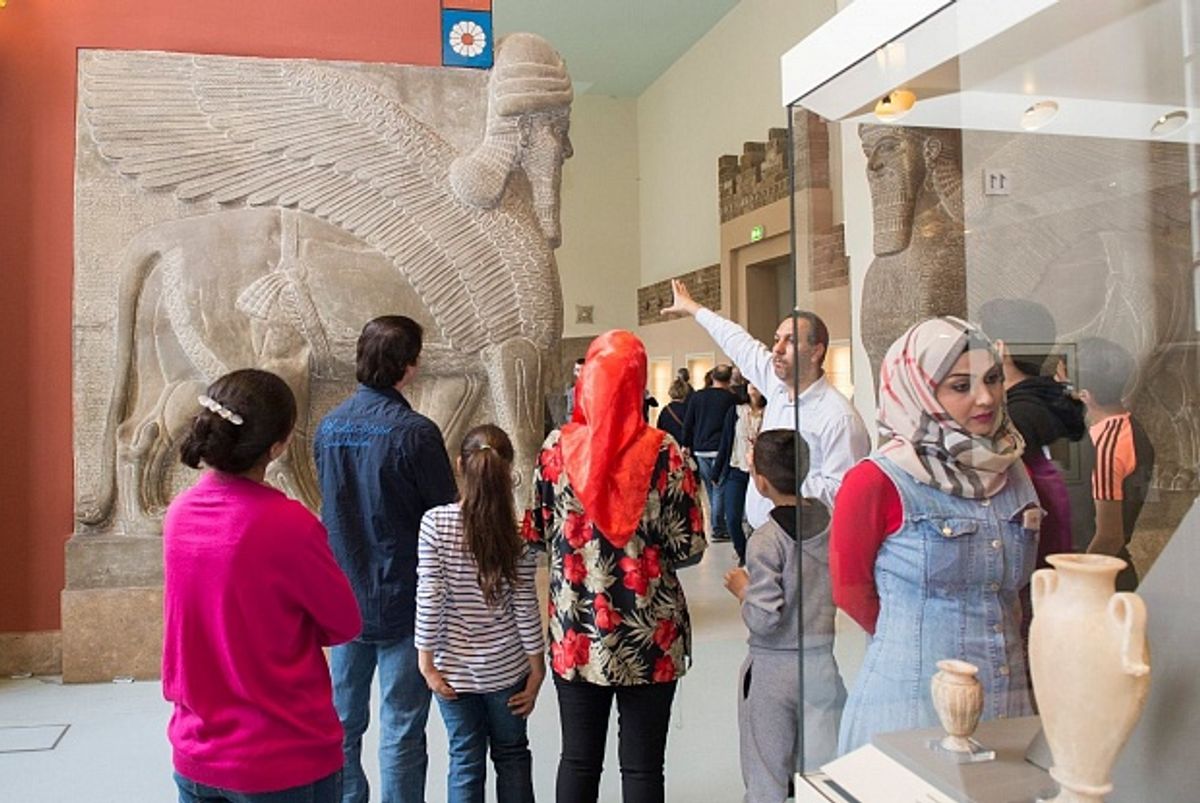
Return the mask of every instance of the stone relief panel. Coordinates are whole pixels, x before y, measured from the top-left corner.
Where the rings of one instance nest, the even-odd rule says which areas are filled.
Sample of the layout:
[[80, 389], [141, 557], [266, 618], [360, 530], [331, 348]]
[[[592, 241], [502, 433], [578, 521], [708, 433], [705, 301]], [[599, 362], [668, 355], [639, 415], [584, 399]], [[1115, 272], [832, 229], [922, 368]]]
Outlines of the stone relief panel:
[[570, 80], [559, 54], [536, 35], [517, 34], [500, 41], [490, 73], [464, 70], [136, 52], [83, 51], [80, 55], [76, 185], [75, 374], [76, 514], [83, 531], [122, 534], [156, 534], [164, 505], [192, 477], [176, 461], [177, 443], [205, 385], [225, 371], [252, 365], [277, 372], [293, 386], [302, 412], [293, 446], [270, 470], [274, 482], [315, 509], [318, 501], [311, 458], [311, 432], [323, 413], [354, 390], [354, 343], [364, 322], [379, 314], [406, 313], [426, 327], [421, 379], [410, 394], [417, 408], [434, 418], [453, 446], [470, 425], [490, 419], [512, 433], [524, 477], [542, 439], [544, 385], [553, 374], [562, 324], [561, 294], [553, 253], [560, 240], [558, 207], [562, 160], [569, 157]]
[[938, 315], [966, 315], [966, 279], [964, 249], [961, 145], [962, 137], [959, 131], [865, 124], [858, 129], [865, 154], [873, 209], [873, 248], [875, 256], [864, 278], [861, 311], [861, 337], [871, 362], [872, 376], [877, 378], [882, 360], [890, 344], [915, 322]]

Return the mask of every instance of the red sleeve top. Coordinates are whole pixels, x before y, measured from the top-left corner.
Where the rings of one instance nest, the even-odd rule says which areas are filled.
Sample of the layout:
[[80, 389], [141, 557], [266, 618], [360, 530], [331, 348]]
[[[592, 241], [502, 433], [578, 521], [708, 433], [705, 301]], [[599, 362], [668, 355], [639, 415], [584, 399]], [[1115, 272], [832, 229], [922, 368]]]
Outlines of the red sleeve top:
[[836, 499], [832, 518], [830, 548], [830, 567], [834, 602], [869, 633], [873, 634], [880, 608], [880, 603], [874, 580], [874, 570], [876, 557], [885, 539], [899, 530], [903, 521], [903, 510], [899, 493], [890, 478], [873, 461], [863, 460], [846, 473]]

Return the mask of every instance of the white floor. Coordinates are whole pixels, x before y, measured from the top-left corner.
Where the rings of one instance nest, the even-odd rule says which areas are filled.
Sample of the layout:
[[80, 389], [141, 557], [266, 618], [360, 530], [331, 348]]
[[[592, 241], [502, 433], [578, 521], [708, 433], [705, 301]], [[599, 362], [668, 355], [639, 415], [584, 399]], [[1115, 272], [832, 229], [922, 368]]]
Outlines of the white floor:
[[[165, 727], [170, 712], [157, 683], [62, 685], [57, 678], [0, 680], [0, 726], [69, 724], [70, 728], [52, 751], [0, 753], [0, 803], [168, 803], [175, 799]], [[730, 803], [741, 800], [742, 788], [737, 751], [736, 676], [745, 652], [745, 635], [735, 602], [721, 586], [723, 573], [733, 564], [733, 553], [728, 543], [712, 546], [699, 566], [681, 571], [694, 624], [694, 666], [681, 683], [673, 712], [667, 758], [667, 800]], [[536, 794], [543, 800], [552, 800], [559, 741], [557, 713], [552, 683], [546, 682], [530, 724]], [[434, 704], [428, 728], [430, 762], [427, 789], [428, 801], [445, 800], [446, 743], [444, 730]], [[614, 710], [600, 800], [620, 801]], [[377, 733], [372, 726], [364, 750], [369, 778], [377, 778]]]

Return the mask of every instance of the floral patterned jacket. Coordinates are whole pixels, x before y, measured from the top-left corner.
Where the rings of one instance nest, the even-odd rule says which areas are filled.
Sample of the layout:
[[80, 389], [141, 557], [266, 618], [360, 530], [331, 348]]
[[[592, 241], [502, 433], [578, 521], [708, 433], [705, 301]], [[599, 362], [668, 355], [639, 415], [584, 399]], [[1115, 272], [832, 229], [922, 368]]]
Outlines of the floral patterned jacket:
[[600, 685], [633, 685], [672, 681], [684, 674], [690, 659], [691, 628], [684, 592], [675, 572], [679, 565], [698, 561], [706, 547], [696, 474], [674, 439], [665, 435], [658, 455], [642, 520], [628, 542], [619, 547], [587, 519], [565, 472], [558, 430], [544, 442], [534, 477], [535, 507], [526, 514], [523, 532], [525, 539], [544, 546], [550, 554], [549, 630], [553, 671], [564, 680], [581, 680]]

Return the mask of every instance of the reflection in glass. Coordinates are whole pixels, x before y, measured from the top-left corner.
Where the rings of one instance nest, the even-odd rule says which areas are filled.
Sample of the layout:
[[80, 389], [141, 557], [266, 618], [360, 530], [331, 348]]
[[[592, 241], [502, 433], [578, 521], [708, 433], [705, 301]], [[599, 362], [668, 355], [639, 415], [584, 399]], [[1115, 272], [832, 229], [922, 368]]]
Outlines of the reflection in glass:
[[[883, 608], [911, 627], [910, 640], [919, 645], [942, 619], [895, 606], [904, 571], [915, 571], [909, 589], [925, 598], [966, 606], [977, 583], [997, 583], [1014, 601], [984, 617], [1003, 660], [981, 668], [988, 699], [983, 719], [1033, 710], [1006, 706], [1004, 684], [1025, 684], [1023, 650], [1029, 617], [1027, 570], [1053, 552], [1095, 552], [1124, 558], [1119, 588], [1150, 584], [1157, 563], [1200, 491], [1200, 189], [1192, 123], [1196, 102], [1194, 2], [1113, 0], [1093, 3], [1064, 0], [985, 44], [906, 82], [921, 98], [900, 124], [879, 124], [871, 111], [886, 86], [842, 106], [855, 108], [840, 124], [859, 131], [862, 155], [842, 150], [840, 195], [852, 278], [862, 286], [852, 303], [855, 347], [862, 346], [871, 361], [871, 389], [858, 374], [859, 412], [871, 421], [886, 389], [879, 370], [888, 346], [911, 325], [948, 313], [980, 325], [987, 337], [1003, 340], [1003, 396], [1024, 444], [1021, 462], [1035, 489], [1036, 509], [1044, 512], [1034, 554], [1011, 549], [1004, 535], [986, 535], [975, 511], [948, 511], [931, 501], [927, 482], [910, 486], [907, 474], [888, 475], [902, 490], [904, 520], [884, 535], [876, 560], [863, 574]], [[881, 717], [930, 701], [928, 679], [895, 654], [861, 650], [863, 631], [842, 609], [834, 643], [852, 697], [842, 726], [844, 751], [893, 731], [930, 723], [901, 718], [860, 729], [856, 723], [864, 710]], [[951, 533], [931, 538], [919, 561], [901, 562], [907, 517], [913, 509]], [[993, 549], [1000, 579], [981, 579], [963, 568]], [[811, 204], [796, 202], [794, 230], [818, 225]], [[883, 678], [867, 702], [853, 700], [865, 672]], [[812, 258], [814, 245], [801, 237], [793, 250], [799, 276]], [[861, 490], [848, 480], [836, 504], [864, 505]], [[972, 659], [965, 640], [928, 659]], [[797, 157], [795, 186], [811, 181], [808, 165]], [[835, 505], [832, 561], [836, 589], [839, 569]], [[805, 702], [819, 694], [801, 666]], [[1021, 505], [1009, 523], [1032, 524]], [[790, 110], [794, 120], [805, 114], [802, 100]], [[863, 72], [883, 55], [866, 55]], [[810, 303], [800, 281], [798, 304]], [[828, 99], [834, 80], [820, 90]]]

